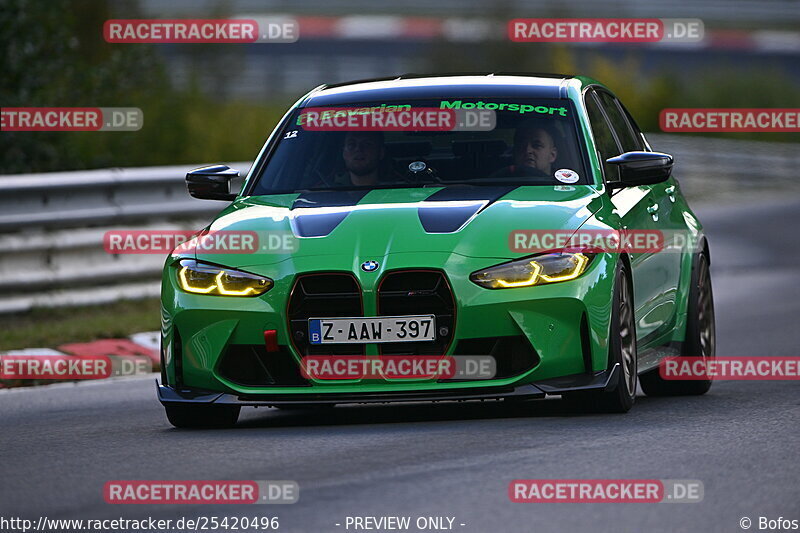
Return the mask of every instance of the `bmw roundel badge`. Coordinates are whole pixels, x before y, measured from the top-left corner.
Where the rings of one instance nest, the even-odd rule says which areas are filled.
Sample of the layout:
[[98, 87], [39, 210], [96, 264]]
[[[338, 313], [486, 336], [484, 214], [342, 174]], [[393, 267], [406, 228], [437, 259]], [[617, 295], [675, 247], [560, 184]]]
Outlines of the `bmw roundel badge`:
[[368, 260], [370, 261], [366, 261], [361, 264], [361, 269], [366, 272], [372, 272], [376, 270], [379, 266], [379, 262], [372, 260]]

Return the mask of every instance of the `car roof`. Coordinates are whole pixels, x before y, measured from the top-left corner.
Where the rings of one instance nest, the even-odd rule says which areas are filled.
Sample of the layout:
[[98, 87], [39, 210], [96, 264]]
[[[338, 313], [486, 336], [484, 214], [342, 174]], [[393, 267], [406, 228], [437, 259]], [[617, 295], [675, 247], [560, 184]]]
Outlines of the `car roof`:
[[307, 95], [301, 106], [333, 106], [365, 102], [392, 101], [407, 99], [468, 98], [545, 98], [554, 99], [567, 98], [567, 87], [574, 84], [579, 88], [592, 81], [587, 78], [558, 74], [510, 73], [470, 73], [464, 74], [430, 75], [404, 74], [405, 75], [320, 86]]

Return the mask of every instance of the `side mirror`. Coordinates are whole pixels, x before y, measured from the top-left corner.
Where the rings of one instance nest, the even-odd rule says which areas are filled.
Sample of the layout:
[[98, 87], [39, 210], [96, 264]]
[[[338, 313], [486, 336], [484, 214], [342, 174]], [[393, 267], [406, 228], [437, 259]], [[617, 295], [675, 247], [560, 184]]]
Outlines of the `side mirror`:
[[610, 189], [633, 186], [655, 184], [665, 181], [670, 177], [674, 160], [671, 155], [657, 152], [627, 152], [615, 157], [605, 160], [609, 164], [619, 165], [620, 180], [608, 184]]
[[186, 182], [189, 193], [192, 197], [200, 199], [225, 200], [229, 201], [235, 199], [237, 195], [230, 193], [230, 180], [239, 176], [239, 171], [231, 168], [225, 165], [214, 165], [203, 167], [189, 171], [186, 175]]

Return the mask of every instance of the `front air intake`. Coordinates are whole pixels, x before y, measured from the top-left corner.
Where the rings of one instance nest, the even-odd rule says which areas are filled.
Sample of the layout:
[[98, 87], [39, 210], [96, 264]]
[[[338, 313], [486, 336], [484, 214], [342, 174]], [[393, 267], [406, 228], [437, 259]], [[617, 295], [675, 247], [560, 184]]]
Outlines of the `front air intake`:
[[300, 355], [364, 355], [364, 345], [340, 344], [313, 345], [308, 342], [308, 318], [335, 318], [363, 316], [363, 307], [361, 289], [355, 277], [348, 273], [315, 273], [301, 275], [297, 277], [291, 291], [288, 307], [288, 326], [293, 345]]
[[452, 340], [455, 322], [455, 304], [452, 291], [447, 279], [440, 270], [404, 270], [388, 272], [379, 283], [377, 309], [380, 316], [424, 315], [431, 314], [436, 318], [436, 341], [384, 343], [379, 345], [380, 353], [386, 355], [440, 355], [445, 354]]

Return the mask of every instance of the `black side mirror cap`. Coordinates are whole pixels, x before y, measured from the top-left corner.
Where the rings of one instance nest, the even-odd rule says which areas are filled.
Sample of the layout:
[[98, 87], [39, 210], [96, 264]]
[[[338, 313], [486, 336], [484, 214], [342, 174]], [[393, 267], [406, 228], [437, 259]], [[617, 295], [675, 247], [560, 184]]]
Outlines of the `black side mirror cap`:
[[654, 184], [664, 182], [670, 177], [674, 161], [671, 155], [658, 152], [647, 152], [636, 151], [624, 153], [620, 155], [606, 160], [608, 164], [619, 165], [620, 180], [608, 183], [609, 189], [625, 187]]
[[225, 200], [229, 201], [235, 199], [237, 195], [230, 192], [230, 180], [239, 176], [239, 171], [231, 168], [225, 165], [213, 165], [196, 169], [189, 171], [186, 175], [186, 182], [189, 193], [192, 197], [200, 199]]

